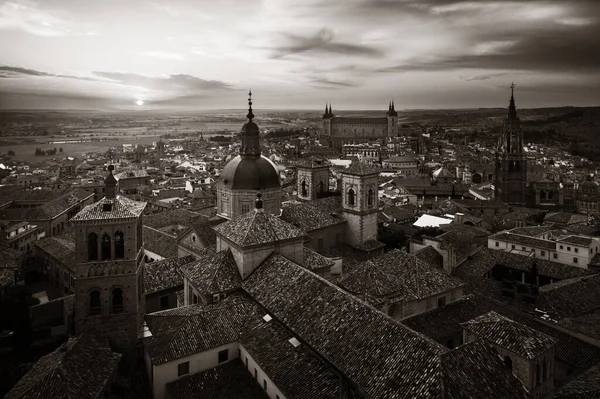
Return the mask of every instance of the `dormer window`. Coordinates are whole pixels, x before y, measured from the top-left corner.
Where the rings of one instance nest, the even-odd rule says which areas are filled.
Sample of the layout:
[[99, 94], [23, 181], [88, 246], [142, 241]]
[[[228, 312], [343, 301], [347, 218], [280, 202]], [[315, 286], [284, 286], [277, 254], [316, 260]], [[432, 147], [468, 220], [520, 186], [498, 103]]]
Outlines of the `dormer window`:
[[111, 212], [112, 210], [112, 203], [104, 203], [102, 209], [103, 212]]

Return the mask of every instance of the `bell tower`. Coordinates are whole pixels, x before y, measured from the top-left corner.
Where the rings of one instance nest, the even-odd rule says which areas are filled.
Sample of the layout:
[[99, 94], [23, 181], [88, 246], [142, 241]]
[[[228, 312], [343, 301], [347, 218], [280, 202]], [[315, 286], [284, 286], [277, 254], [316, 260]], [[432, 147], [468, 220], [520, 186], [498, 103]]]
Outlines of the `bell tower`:
[[145, 311], [143, 242], [141, 215], [147, 203], [134, 201], [116, 194], [117, 181], [113, 174], [114, 167], [109, 165], [109, 174], [105, 180], [106, 196], [99, 201], [86, 207], [70, 220], [75, 228], [76, 239], [75, 248], [75, 306], [74, 311], [75, 335], [87, 330], [92, 330], [108, 338], [114, 348], [122, 352], [135, 347]]
[[297, 165], [297, 193], [299, 199], [306, 200], [313, 200], [327, 196], [329, 192], [329, 161], [312, 158], [310, 158]]
[[353, 162], [348, 168], [342, 171], [342, 178], [341, 187], [343, 215], [347, 222], [349, 231], [347, 233], [347, 242], [354, 246], [363, 244], [367, 241], [372, 240], [377, 240], [378, 189], [378, 183], [379, 169], [371, 165], [366, 164], [362, 162]]
[[509, 105], [508, 114], [503, 124], [503, 129], [499, 138], [498, 147], [496, 152], [495, 179], [494, 185], [495, 189], [495, 197], [508, 204], [525, 206], [527, 203], [526, 193], [527, 177], [527, 154], [523, 151], [524, 143], [520, 120], [518, 117], [514, 97], [514, 82], [511, 86], [511, 96]]

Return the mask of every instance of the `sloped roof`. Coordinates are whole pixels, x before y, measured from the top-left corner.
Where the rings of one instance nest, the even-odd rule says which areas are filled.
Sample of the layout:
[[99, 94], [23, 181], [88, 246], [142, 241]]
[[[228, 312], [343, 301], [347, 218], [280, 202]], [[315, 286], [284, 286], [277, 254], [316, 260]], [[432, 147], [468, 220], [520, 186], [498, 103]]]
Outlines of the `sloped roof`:
[[45, 238], [34, 242], [36, 246], [51, 256], [64, 265], [72, 270], [75, 263], [76, 254], [75, 251], [75, 235], [71, 233], [72, 234], [67, 234]]
[[[51, 219], [70, 209], [85, 199], [94, 195], [81, 190], [73, 190], [56, 197], [51, 194], [47, 194], [51, 199], [45, 202], [39, 206], [34, 208], [10, 208], [0, 209], [0, 219], [11, 220], [25, 220], [30, 221]], [[32, 194], [31, 200], [36, 201], [44, 200], [33, 194], [36, 191], [42, 191], [46, 194], [46, 190], [29, 190]], [[27, 202], [27, 197], [19, 199]]]
[[116, 372], [121, 355], [112, 351], [106, 340], [96, 337], [90, 333], [85, 333], [77, 337], [71, 338], [55, 351], [39, 359], [27, 373], [12, 389], [4, 398], [8, 399], [29, 398], [46, 399], [68, 399], [72, 398], [93, 399], [100, 397], [110, 379]]
[[444, 388], [445, 398], [451, 399], [468, 398], [483, 398], [498, 399], [519, 398], [524, 399], [528, 397], [517, 377], [504, 366], [495, 348], [482, 340], [476, 340], [445, 353], [441, 356], [442, 370], [444, 377]]
[[326, 257], [307, 247], [303, 247], [304, 255], [304, 267], [312, 271], [317, 271], [321, 269], [333, 266], [336, 263], [331, 259]]
[[377, 167], [367, 163], [360, 161], [353, 161], [346, 169], [342, 169], [341, 172], [342, 174], [357, 175], [361, 176], [374, 175], [378, 175], [381, 171], [381, 169]]
[[200, 217], [199, 213], [194, 212], [181, 208], [143, 216], [143, 225], [158, 229], [175, 224], [187, 227], [192, 225], [195, 218]]
[[128, 218], [139, 218], [147, 204], [148, 203], [135, 201], [120, 195], [118, 195], [114, 198], [109, 198], [105, 197], [93, 204], [87, 206], [69, 221], [74, 222], [92, 220], [104, 220]]
[[454, 178], [455, 176], [449, 171], [446, 168], [442, 167], [433, 172], [433, 176], [437, 178], [443, 177], [446, 178]]
[[179, 270], [180, 267], [195, 260], [194, 256], [187, 256], [180, 258], [171, 258], [158, 261], [145, 263], [144, 268], [144, 284], [145, 294], [151, 294], [165, 290], [183, 286], [183, 278]]
[[461, 324], [467, 330], [473, 333], [477, 336], [527, 359], [533, 359], [540, 355], [552, 347], [557, 343], [557, 339], [500, 315], [493, 310], [487, 313]]
[[240, 359], [236, 359], [211, 369], [182, 378], [178, 379], [166, 384], [167, 393], [170, 398], [185, 399], [208, 398], [247, 399], [268, 399], [269, 397], [259, 383], [246, 368]]
[[228, 249], [214, 254], [207, 251], [195, 261], [182, 265], [181, 270], [184, 275], [199, 292], [203, 294], [208, 294], [224, 292], [240, 287], [241, 281], [237, 267], [231, 251]]
[[341, 213], [342, 208], [340, 196], [333, 196], [322, 199], [304, 202], [283, 203], [281, 219], [307, 232], [347, 222], [342, 216]]
[[240, 247], [247, 247], [307, 236], [304, 232], [292, 225], [267, 212], [255, 210], [239, 216], [214, 228], [217, 233]]
[[555, 392], [554, 397], [558, 399], [595, 399], [600, 398], [600, 364], [587, 370], [587, 371], [568, 383], [556, 392]]
[[439, 354], [446, 352], [444, 348], [409, 329], [309, 271], [279, 255], [273, 254], [243, 283], [243, 288], [264, 308], [359, 386], [372, 398], [394, 398], [399, 397], [424, 398], [441, 397]]
[[164, 258], [176, 258], [178, 255], [178, 248], [177, 241], [175, 237], [165, 233], [143, 225], [143, 231], [144, 249], [152, 252]]

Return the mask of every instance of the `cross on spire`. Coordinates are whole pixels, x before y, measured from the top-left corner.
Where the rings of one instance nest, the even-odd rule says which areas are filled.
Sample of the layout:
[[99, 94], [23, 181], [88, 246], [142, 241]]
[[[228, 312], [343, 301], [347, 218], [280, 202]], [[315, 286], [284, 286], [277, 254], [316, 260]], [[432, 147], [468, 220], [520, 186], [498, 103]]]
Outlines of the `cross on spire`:
[[508, 118], [509, 119], [514, 120], [518, 119], [514, 97], [514, 89], [515, 85], [513, 81], [510, 86], [511, 90], [511, 96], [509, 105]]
[[248, 95], [249, 96], [248, 101], [249, 107], [247, 117], [251, 122], [253, 118], [254, 118], [254, 116], [252, 108], [252, 97], [251, 99], [252, 93], [250, 88]]

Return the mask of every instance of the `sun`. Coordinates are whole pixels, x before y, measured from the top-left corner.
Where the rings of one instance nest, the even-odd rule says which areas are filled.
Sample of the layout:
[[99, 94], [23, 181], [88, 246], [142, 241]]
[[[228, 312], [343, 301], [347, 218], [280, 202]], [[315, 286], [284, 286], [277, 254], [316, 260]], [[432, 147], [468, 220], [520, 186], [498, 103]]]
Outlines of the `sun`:
[[142, 106], [144, 103], [144, 101], [140, 99], [141, 100], [137, 100], [136, 103], [138, 106]]

